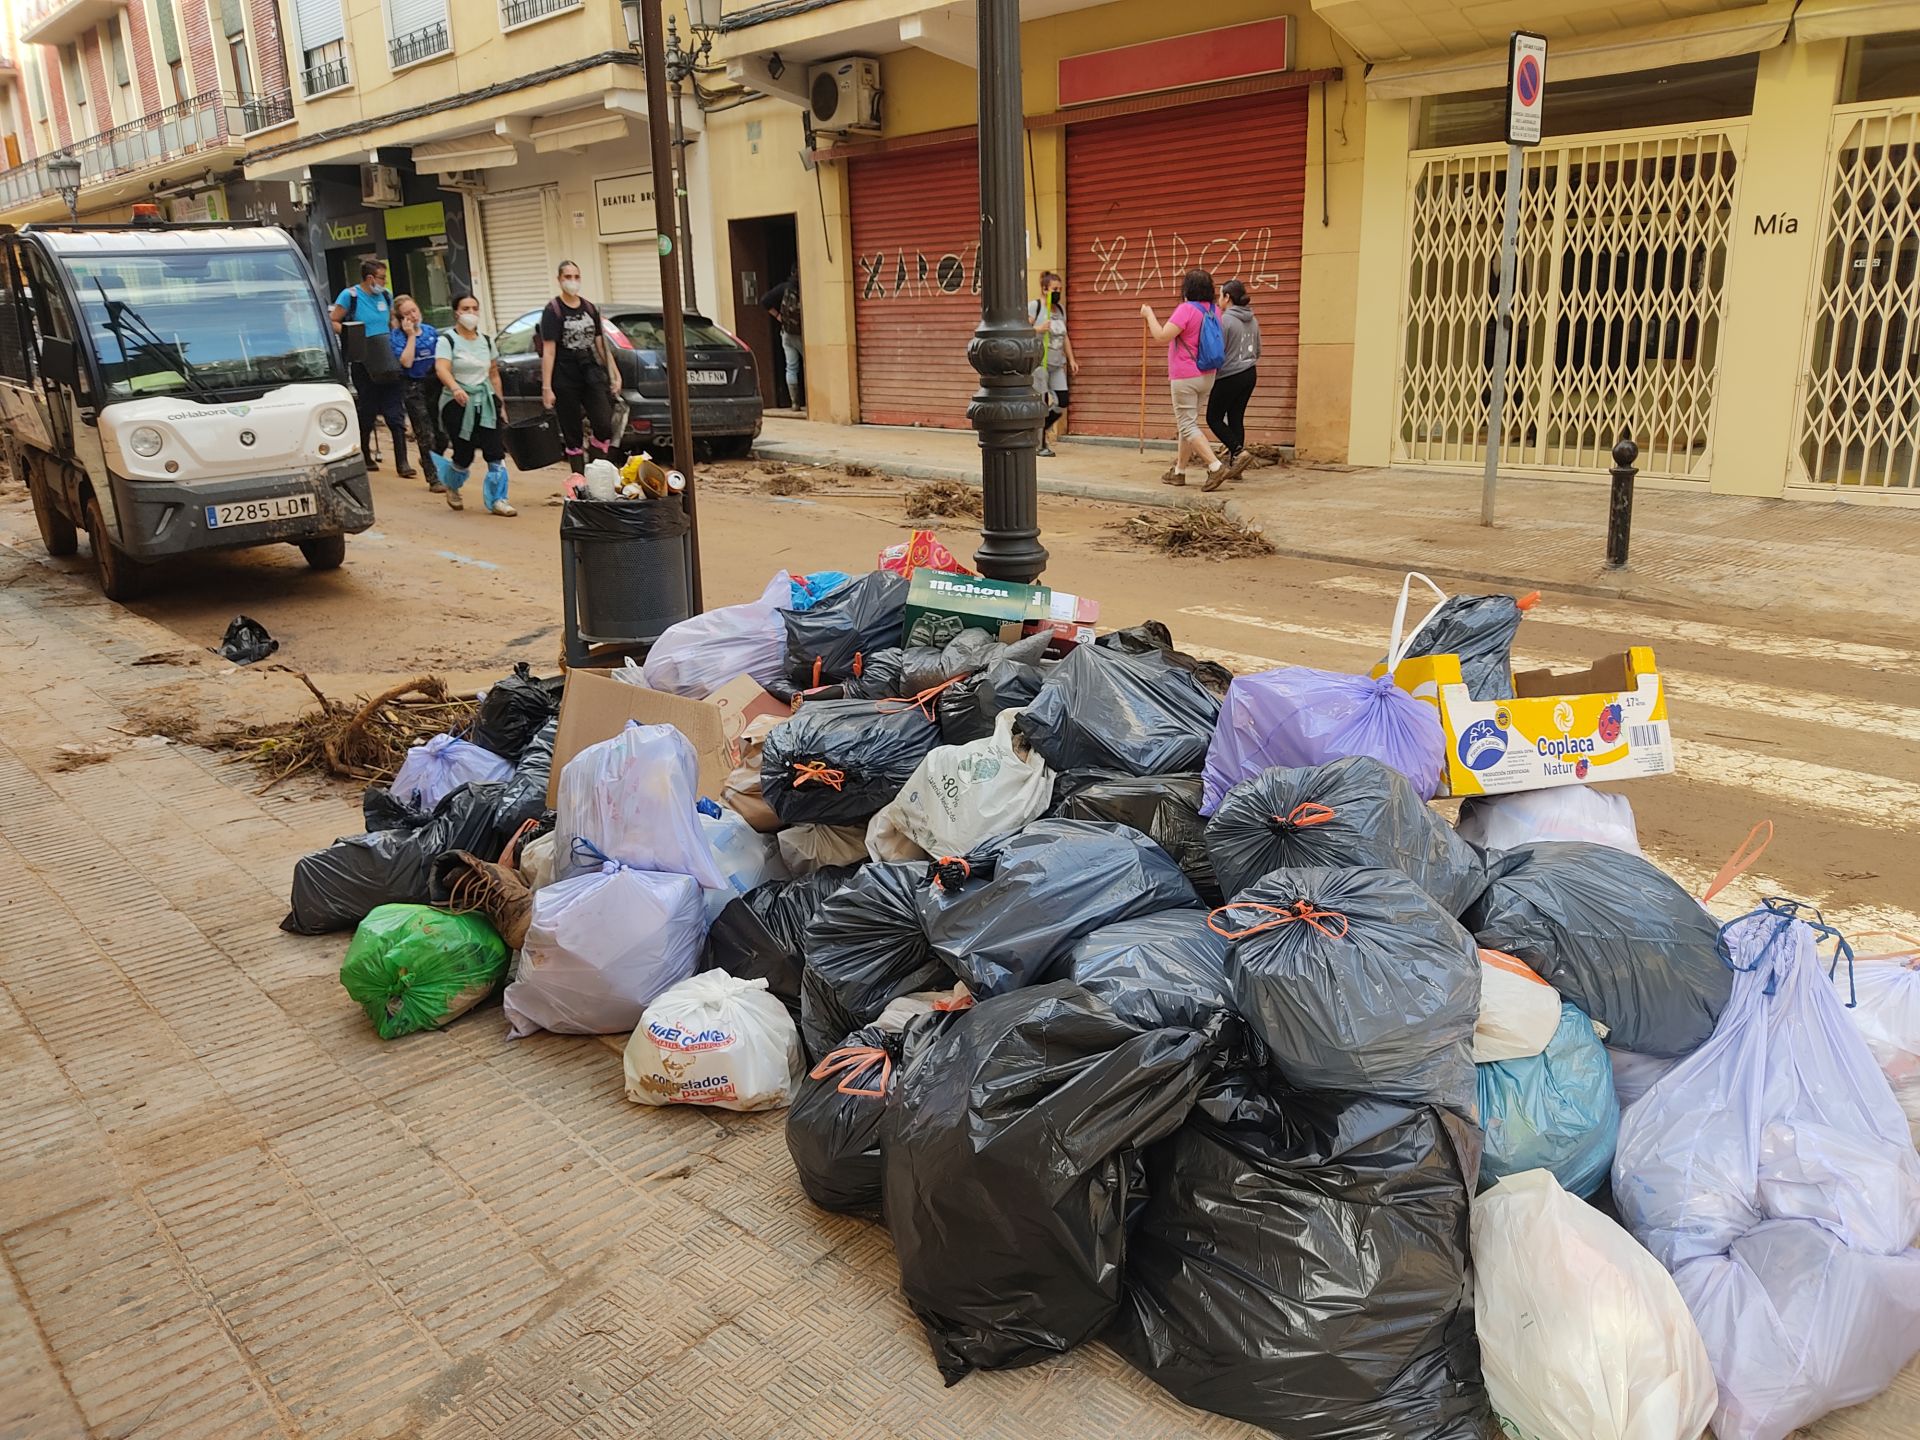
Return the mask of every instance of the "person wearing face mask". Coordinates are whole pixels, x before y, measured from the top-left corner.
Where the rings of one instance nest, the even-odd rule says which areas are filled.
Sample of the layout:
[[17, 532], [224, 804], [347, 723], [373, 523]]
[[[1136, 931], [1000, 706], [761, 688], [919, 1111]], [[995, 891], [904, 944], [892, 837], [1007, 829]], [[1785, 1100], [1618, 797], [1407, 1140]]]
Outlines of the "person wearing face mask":
[[611, 458], [614, 397], [622, 386], [617, 364], [606, 343], [601, 316], [595, 305], [581, 297], [581, 269], [572, 261], [563, 261], [557, 271], [560, 293], [545, 306], [538, 327], [542, 369], [543, 405], [556, 413], [569, 466], [576, 475], [584, 472], [590, 446], [595, 459]]
[[362, 452], [369, 472], [380, 469], [372, 454], [372, 436], [377, 423], [384, 420], [393, 439], [398, 473], [408, 479], [418, 474], [408, 465], [404, 437], [404, 384], [399, 365], [387, 354], [382, 354], [390, 328], [391, 298], [386, 289], [387, 266], [371, 257], [360, 262], [360, 283], [341, 291], [329, 314], [336, 335], [347, 321], [361, 323], [366, 342], [364, 358], [350, 363], [350, 375], [354, 386]]
[[491, 338], [481, 334], [479, 302], [472, 294], [461, 294], [455, 300], [456, 328], [439, 334], [435, 367], [442, 386], [441, 414], [451, 442], [451, 460], [436, 453], [431, 457], [451, 509], [463, 509], [462, 490], [477, 451], [487, 461], [482, 503], [491, 514], [511, 517], [518, 512], [506, 501], [508, 478], [497, 351]]
[[[441, 387], [436, 374], [438, 330], [425, 322], [418, 303], [409, 295], [397, 295], [392, 305], [393, 326], [388, 339], [401, 372], [405, 411], [428, 473], [428, 488], [438, 494], [442, 489], [430, 457], [447, 449], [447, 437], [439, 422], [438, 403]], [[404, 464], [404, 451], [396, 440], [397, 453], [402, 457], [401, 475], [411, 474]]]
[[1220, 291], [1226, 303], [1219, 316], [1226, 353], [1208, 398], [1207, 427], [1222, 442], [1228, 458], [1227, 479], [1239, 479], [1253, 457], [1246, 451], [1245, 414], [1257, 381], [1256, 365], [1261, 351], [1260, 329], [1243, 282], [1236, 279], [1225, 282]]
[[1029, 303], [1029, 320], [1042, 338], [1042, 356], [1033, 376], [1034, 387], [1048, 407], [1038, 455], [1052, 458], [1049, 431], [1065, 438], [1070, 400], [1070, 377], [1077, 374], [1079, 367], [1072, 348], [1063, 299], [1063, 280], [1056, 272], [1048, 271], [1041, 276], [1041, 297]]

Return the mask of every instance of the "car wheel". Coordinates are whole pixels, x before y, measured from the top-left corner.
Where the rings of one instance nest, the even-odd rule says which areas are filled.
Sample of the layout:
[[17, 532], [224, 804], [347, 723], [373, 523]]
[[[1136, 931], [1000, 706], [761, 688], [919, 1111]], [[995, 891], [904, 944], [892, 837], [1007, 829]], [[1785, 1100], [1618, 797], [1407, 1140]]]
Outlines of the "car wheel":
[[344, 562], [346, 551], [346, 536], [342, 534], [299, 542], [299, 548], [309, 568], [315, 571], [327, 571], [339, 568]]
[[29, 462], [24, 465], [34, 514], [45, 549], [50, 556], [64, 558], [78, 553], [78, 533], [74, 524], [58, 508], [44, 478], [36, 478], [41, 466]]
[[116, 547], [110, 538], [98, 498], [90, 495], [85, 504], [85, 523], [98, 584], [105, 598], [122, 603], [135, 597], [141, 592], [142, 568]]
[[714, 458], [720, 460], [732, 460], [745, 459], [751, 456], [755, 436], [749, 435], [733, 435], [714, 438], [710, 443]]

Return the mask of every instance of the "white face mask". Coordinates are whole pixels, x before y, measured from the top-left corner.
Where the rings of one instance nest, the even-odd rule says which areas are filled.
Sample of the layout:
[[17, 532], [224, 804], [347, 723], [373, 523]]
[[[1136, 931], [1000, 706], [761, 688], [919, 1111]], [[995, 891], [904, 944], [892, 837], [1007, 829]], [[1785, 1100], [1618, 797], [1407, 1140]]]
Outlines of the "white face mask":
[[469, 311], [461, 311], [457, 316], [457, 320], [460, 327], [468, 331], [478, 330], [480, 318], [477, 312]]
[[565, 279], [560, 282], [562, 292], [571, 297], [576, 297], [580, 294], [582, 287], [581, 281], [577, 279]]

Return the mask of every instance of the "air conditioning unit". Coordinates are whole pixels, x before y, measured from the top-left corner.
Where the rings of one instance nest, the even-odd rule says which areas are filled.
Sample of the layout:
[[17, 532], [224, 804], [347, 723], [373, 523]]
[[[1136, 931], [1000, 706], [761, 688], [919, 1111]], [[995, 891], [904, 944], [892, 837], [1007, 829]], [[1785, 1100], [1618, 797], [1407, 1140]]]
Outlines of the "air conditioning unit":
[[837, 132], [860, 131], [878, 132], [881, 127], [881, 89], [879, 63], [871, 57], [850, 56], [809, 67], [810, 117], [816, 130]]
[[361, 170], [362, 189], [361, 198], [363, 205], [374, 208], [394, 208], [403, 205], [402, 184], [398, 168], [386, 165], [362, 165]]
[[481, 193], [485, 187], [484, 172], [476, 169], [460, 169], [440, 173], [437, 179], [442, 189], [462, 193]]

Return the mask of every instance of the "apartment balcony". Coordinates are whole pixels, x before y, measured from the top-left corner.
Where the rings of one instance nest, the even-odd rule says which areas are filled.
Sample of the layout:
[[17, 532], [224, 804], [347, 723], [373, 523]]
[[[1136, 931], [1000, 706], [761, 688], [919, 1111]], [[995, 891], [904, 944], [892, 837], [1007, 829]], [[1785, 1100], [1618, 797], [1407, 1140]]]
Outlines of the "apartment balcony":
[[23, 0], [15, 12], [15, 21], [21, 42], [56, 46], [77, 42], [83, 35], [117, 15], [125, 6], [127, 0]]
[[409, 66], [450, 54], [452, 49], [449, 29], [445, 20], [435, 21], [412, 32], [392, 38], [389, 42], [390, 71], [397, 72]]

